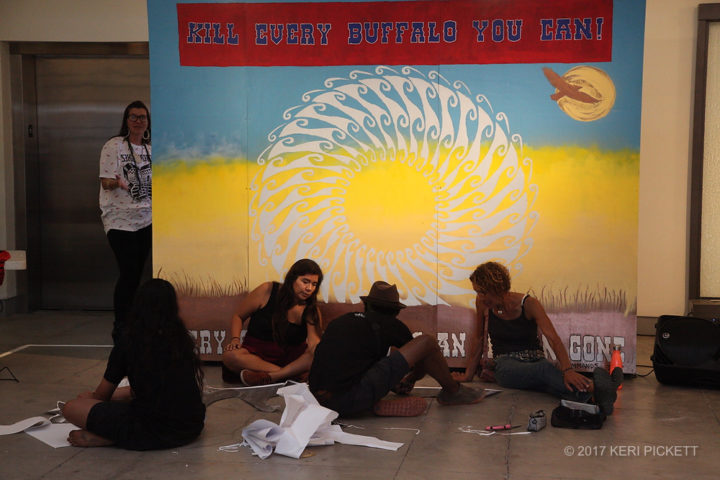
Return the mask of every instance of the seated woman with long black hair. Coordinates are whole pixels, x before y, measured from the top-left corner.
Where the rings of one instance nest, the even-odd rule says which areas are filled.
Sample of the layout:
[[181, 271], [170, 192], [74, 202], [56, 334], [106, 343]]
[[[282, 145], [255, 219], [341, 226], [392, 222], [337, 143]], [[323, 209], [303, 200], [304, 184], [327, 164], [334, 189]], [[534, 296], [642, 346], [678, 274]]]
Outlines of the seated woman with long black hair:
[[[320, 338], [320, 312], [317, 306], [317, 293], [324, 277], [318, 263], [308, 259], [301, 259], [294, 263], [286, 275], [283, 283], [266, 282], [257, 287], [242, 300], [231, 322], [231, 340], [225, 347], [223, 355], [223, 380], [230, 383], [242, 383], [249, 386], [261, 385], [306, 375], [312, 363], [314, 350]], [[240, 340], [244, 322], [248, 322], [245, 338]]]
[[[139, 289], [129, 314], [127, 324], [111, 352], [103, 378], [95, 391], [82, 393], [63, 407], [62, 412], [67, 420], [82, 429], [71, 431], [68, 440], [72, 445], [86, 447], [115, 445], [132, 450], [145, 450], [171, 448], [186, 444], [198, 437], [204, 427], [205, 409], [202, 400], [203, 373], [194, 340], [179, 317], [175, 290], [168, 281], [153, 278]], [[129, 387], [117, 387], [126, 375], [129, 381]]]

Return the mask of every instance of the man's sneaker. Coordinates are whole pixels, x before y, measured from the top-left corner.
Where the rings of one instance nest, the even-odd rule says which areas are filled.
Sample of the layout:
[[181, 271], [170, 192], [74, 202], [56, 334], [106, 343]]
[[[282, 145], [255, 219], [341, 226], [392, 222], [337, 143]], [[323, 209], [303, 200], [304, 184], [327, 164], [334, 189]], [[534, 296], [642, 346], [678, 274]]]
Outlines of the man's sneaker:
[[375, 404], [373, 411], [377, 416], [410, 417], [417, 416], [423, 414], [427, 408], [427, 402], [423, 397], [406, 396], [393, 398], [382, 399]]
[[243, 384], [247, 386], [258, 386], [270, 384], [272, 381], [270, 375], [266, 372], [256, 371], [245, 369], [240, 372], [240, 377]]
[[456, 392], [452, 393], [442, 390], [437, 398], [439, 404], [444, 405], [461, 405], [474, 404], [480, 402], [484, 397], [482, 390], [479, 391], [461, 384], [459, 388]]

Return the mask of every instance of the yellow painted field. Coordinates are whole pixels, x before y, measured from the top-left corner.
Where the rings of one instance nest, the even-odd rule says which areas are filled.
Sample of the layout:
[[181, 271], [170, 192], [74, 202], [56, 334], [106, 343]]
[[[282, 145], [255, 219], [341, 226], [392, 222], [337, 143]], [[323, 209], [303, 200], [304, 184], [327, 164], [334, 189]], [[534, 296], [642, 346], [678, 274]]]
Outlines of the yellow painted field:
[[[531, 183], [538, 186], [533, 209], [539, 216], [530, 234], [532, 246], [518, 264], [521, 268], [513, 272], [515, 290], [553, 291], [610, 289], [624, 294], [632, 305], [636, 295], [638, 153], [634, 151], [604, 152], [598, 149], [570, 147], [549, 147], [533, 149], [526, 146], [523, 155], [533, 161]], [[191, 294], [207, 294], [216, 295], [237, 293], [268, 279], [280, 279], [272, 266], [260, 264], [257, 240], [250, 238], [249, 204], [252, 194], [248, 187], [260, 167], [244, 160], [211, 158], [202, 162], [163, 164], [154, 167], [153, 200], [154, 270]], [[426, 228], [426, 218], [432, 219], [432, 186], [420, 188], [417, 174], [392, 174], [393, 182], [386, 182], [371, 169], [356, 179], [363, 195], [356, 193], [346, 197], [347, 221], [361, 223], [364, 207], [368, 218], [382, 205], [396, 201], [396, 207], [388, 211], [397, 217], [397, 221], [367, 230], [362, 242], [388, 245], [410, 241], [407, 235], [422, 235]], [[409, 182], [395, 188], [393, 184], [405, 176]], [[417, 198], [413, 198], [414, 191], [423, 193]], [[468, 275], [475, 265], [467, 265]], [[401, 232], [391, 232], [400, 225]]]
[[532, 235], [534, 244], [527, 256], [522, 260], [523, 270], [515, 276], [515, 286], [519, 291], [531, 288], [537, 291], [543, 288], [559, 292], [568, 286], [572, 290], [601, 290], [607, 287], [614, 291], [623, 291], [631, 303], [635, 302], [637, 287], [638, 172], [639, 154], [633, 151], [603, 152], [597, 149], [573, 148], [543, 148], [538, 150], [526, 149], [526, 153], [533, 161], [533, 181], [539, 188], [534, 210], [539, 211], [539, 219]]

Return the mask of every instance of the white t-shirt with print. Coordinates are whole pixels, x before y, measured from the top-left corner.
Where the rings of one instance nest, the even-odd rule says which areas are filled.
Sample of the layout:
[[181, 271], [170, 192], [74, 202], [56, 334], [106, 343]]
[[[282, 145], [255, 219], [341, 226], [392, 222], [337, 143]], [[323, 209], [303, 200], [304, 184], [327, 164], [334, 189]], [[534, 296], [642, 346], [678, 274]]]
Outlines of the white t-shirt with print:
[[105, 190], [100, 185], [99, 204], [102, 212], [101, 216], [106, 234], [111, 229], [130, 231], [136, 231], [147, 226], [152, 223], [152, 190], [151, 145], [133, 145], [134, 158], [130, 152], [129, 143], [125, 138], [117, 136], [110, 139], [103, 147], [100, 158], [100, 178], [108, 178], [115, 179], [118, 175], [125, 180], [129, 188], [125, 190], [119, 187], [112, 190]]

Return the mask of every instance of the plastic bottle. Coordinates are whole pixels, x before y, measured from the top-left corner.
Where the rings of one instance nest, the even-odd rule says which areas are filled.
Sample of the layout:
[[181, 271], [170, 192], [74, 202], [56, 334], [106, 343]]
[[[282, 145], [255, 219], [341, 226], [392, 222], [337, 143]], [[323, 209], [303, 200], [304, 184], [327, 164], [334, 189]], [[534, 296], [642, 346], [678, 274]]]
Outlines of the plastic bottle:
[[[614, 345], [611, 357], [609, 370], [612, 375], [613, 370], [617, 367], [623, 368], [621, 353], [621, 345]], [[618, 388], [618, 390], [622, 389], [622, 383]]]

